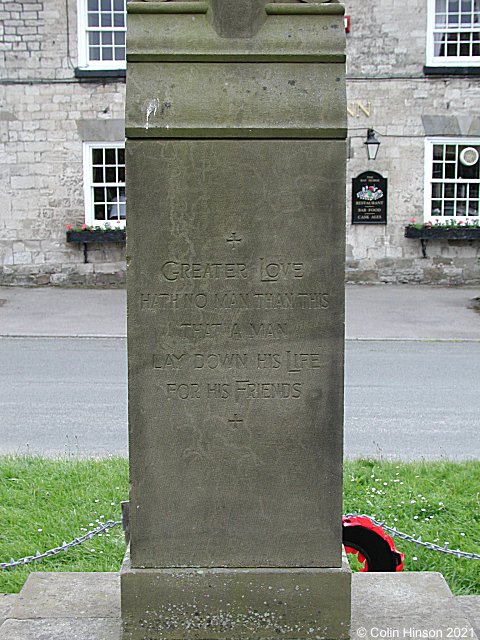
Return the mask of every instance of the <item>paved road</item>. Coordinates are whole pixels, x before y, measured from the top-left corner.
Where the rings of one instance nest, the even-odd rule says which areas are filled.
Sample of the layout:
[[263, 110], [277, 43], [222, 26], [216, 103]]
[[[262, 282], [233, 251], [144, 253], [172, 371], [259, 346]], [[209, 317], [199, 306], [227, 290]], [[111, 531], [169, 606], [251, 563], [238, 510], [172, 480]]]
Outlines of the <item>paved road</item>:
[[[480, 342], [347, 341], [346, 365], [346, 453], [348, 457], [373, 456], [387, 459], [480, 458], [480, 441], [478, 427], [480, 412]], [[4, 338], [0, 339], [0, 416], [0, 453], [7, 452], [58, 455], [127, 455], [126, 388], [126, 341], [118, 338]]]

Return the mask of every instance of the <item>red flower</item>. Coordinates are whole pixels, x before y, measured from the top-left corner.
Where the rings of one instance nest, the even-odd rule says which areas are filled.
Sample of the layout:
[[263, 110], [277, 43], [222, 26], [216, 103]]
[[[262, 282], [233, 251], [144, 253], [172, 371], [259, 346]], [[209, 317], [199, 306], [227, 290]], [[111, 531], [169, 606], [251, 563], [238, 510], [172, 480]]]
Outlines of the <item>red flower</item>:
[[415, 224], [416, 222], [416, 218], [411, 218], [410, 221], [411, 223]]
[[81, 228], [82, 230], [86, 230], [87, 229], [87, 225], [85, 224], [83, 224]]
[[72, 228], [73, 227], [69, 224], [67, 224], [66, 227], [67, 230], [71, 230]]

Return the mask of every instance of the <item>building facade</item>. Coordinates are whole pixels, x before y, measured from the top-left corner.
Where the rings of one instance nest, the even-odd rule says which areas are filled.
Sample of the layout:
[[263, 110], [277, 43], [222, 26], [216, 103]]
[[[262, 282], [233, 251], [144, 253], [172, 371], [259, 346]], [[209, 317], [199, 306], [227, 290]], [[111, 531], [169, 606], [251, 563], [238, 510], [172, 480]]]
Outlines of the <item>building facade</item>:
[[[480, 220], [480, 0], [381, 0], [346, 0], [349, 155], [347, 186], [347, 282], [394, 283], [478, 284], [480, 280], [480, 241], [473, 233]], [[0, 34], [0, 169], [2, 193], [0, 212], [0, 284], [123, 285], [125, 277], [125, 246], [118, 231], [125, 227], [124, 101], [125, 97], [125, 0], [10, 0], [2, 2]], [[78, 229], [84, 226], [116, 229], [118, 235], [97, 243], [67, 242], [66, 228]], [[443, 239], [405, 238], [405, 228], [414, 219], [416, 225], [447, 226]], [[380, 144], [376, 160], [368, 160], [366, 140], [369, 129]], [[152, 100], [151, 113], [154, 118], [156, 106]]]

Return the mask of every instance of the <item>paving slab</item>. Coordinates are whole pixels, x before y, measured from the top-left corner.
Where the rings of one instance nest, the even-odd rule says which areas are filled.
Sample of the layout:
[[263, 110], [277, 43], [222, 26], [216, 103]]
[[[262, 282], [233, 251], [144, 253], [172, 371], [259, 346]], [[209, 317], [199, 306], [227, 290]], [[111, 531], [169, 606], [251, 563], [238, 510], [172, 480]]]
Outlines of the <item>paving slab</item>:
[[[351, 640], [390, 638], [409, 640], [416, 638], [443, 639], [466, 638], [470, 640], [478, 640], [474, 628], [478, 631], [480, 596], [454, 597], [441, 574], [423, 572], [377, 573], [354, 573], [352, 583], [352, 619]], [[0, 628], [0, 640], [121, 640], [119, 574], [75, 573], [31, 574], [21, 593], [23, 603], [20, 612], [15, 601], [15, 613], [21, 613], [25, 618], [17, 619], [11, 609], [10, 617]], [[45, 592], [42, 599], [40, 591], [44, 588]]]
[[6, 594], [0, 593], [0, 627], [6, 619], [10, 617], [10, 611], [17, 596], [16, 594]]
[[67, 572], [63, 573], [49, 572], [36, 572], [30, 574], [21, 592], [15, 601], [10, 613], [10, 617], [18, 620], [56, 618], [116, 618], [120, 616], [120, 588], [119, 575], [115, 573], [83, 573]]
[[93, 618], [87, 619], [51, 618], [39, 620], [7, 620], [0, 628], [0, 640], [121, 640], [121, 619], [103, 618]]
[[[378, 285], [372, 286], [346, 285], [346, 339], [371, 340], [471, 340], [480, 341], [480, 313], [473, 308], [473, 301], [480, 296], [480, 287], [444, 287], [421, 285]], [[47, 287], [37, 288], [2, 286], [0, 290], [0, 336], [69, 337], [126, 337], [126, 292], [121, 289], [100, 289]]]
[[457, 340], [480, 341], [480, 313], [473, 308], [473, 300], [480, 295], [480, 287], [441, 287], [421, 285], [379, 285], [375, 286], [346, 286], [346, 339], [369, 340]]
[[456, 598], [462, 608], [462, 609], [467, 616], [474, 629], [476, 634], [480, 639], [480, 595], [478, 596], [459, 596]]
[[0, 336], [92, 337], [126, 337], [126, 291], [119, 289], [74, 289], [47, 287], [43, 288], [11, 287], [0, 287]]
[[[412, 638], [477, 638], [466, 614], [450, 590], [441, 573], [419, 572], [385, 573], [366, 572], [354, 574], [352, 584], [353, 595], [352, 600], [352, 617], [351, 638], [372, 639], [377, 638], [397, 638], [405, 640]], [[449, 635], [451, 629], [466, 629], [464, 635]]]

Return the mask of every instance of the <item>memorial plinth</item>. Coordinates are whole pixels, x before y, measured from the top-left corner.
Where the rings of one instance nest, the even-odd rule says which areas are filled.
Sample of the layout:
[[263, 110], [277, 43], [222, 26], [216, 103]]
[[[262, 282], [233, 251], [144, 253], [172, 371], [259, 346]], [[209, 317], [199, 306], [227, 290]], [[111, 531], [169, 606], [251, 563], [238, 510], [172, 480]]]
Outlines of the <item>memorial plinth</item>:
[[122, 612], [125, 640], [252, 638], [347, 638], [350, 618], [350, 576], [341, 548], [343, 409], [345, 179], [346, 146], [343, 6], [333, 3], [268, 3], [257, 0], [212, 0], [208, 2], [130, 2], [129, 7], [126, 129], [127, 133], [129, 425], [131, 493], [130, 498], [130, 547], [122, 572]]

